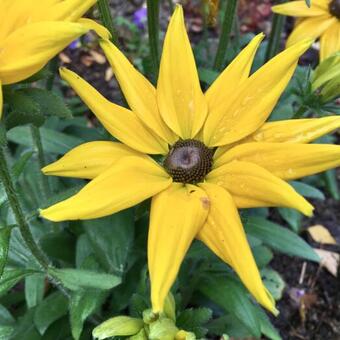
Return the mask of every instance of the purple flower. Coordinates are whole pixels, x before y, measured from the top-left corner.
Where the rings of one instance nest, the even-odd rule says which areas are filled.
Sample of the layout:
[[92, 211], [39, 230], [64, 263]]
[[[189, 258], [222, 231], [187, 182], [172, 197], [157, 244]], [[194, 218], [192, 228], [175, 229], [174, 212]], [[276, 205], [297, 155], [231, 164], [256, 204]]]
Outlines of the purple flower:
[[80, 39], [78, 39], [74, 40], [69, 46], [68, 45], [69, 49], [74, 50], [80, 47], [81, 45]]
[[143, 6], [144, 7], [142, 7], [136, 11], [134, 13], [133, 17], [133, 21], [138, 28], [142, 30], [143, 29], [145, 28], [145, 24], [147, 20], [147, 8]]

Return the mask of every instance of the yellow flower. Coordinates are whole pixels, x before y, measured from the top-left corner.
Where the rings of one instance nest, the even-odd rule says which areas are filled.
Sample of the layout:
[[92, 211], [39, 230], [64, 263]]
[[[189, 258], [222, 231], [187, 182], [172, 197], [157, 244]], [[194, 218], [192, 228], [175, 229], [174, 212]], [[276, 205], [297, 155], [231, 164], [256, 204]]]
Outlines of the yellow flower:
[[[61, 69], [61, 75], [72, 87], [94, 113], [108, 131], [121, 142], [96, 141], [83, 144], [72, 150], [59, 160], [43, 169], [44, 174], [91, 179], [90, 183], [74, 196], [41, 211], [41, 216], [53, 221], [100, 218], [130, 207], [152, 196], [148, 245], [148, 261], [151, 283], [151, 296], [153, 312], [163, 311], [165, 298], [178, 273], [182, 261], [194, 238], [198, 238], [234, 269], [253, 296], [265, 307], [275, 313], [274, 301], [263, 284], [244, 232], [237, 208], [280, 206], [295, 208], [310, 217], [314, 208], [285, 181], [320, 172], [340, 164], [340, 146], [307, 143], [340, 126], [340, 117], [333, 117], [265, 123], [294, 72], [299, 57], [311, 44], [310, 40], [301, 42], [284, 51], [249, 77], [252, 62], [263, 35], [256, 36], [224, 71], [205, 94], [202, 93], [193, 55], [185, 28], [182, 8], [178, 5], [169, 25], [164, 44], [157, 89], [133, 67], [126, 57], [110, 41], [102, 41], [101, 45], [113, 69], [131, 110], [119, 106], [108, 101], [83, 79], [69, 70]], [[159, 154], [165, 157], [161, 165], [146, 154]]]
[[283, 4], [277, 5], [272, 7], [273, 12], [285, 15], [294, 16], [299, 18], [293, 31], [290, 35], [287, 41], [287, 47], [291, 46], [302, 39], [309, 38], [315, 39], [320, 37], [320, 59], [323, 60], [336, 52], [340, 51], [340, 0], [312, 0], [310, 9], [304, 0], [300, 0], [298, 1], [293, 1]]
[[97, 0], [44, 0], [40, 1], [34, 0], [0, 0], [0, 118], [2, 110], [2, 98], [1, 85], [15, 83], [23, 80], [33, 75], [45, 66], [48, 61], [52, 58], [71, 42], [78, 37], [85, 33], [90, 29], [94, 29], [102, 37], [109, 38], [109, 34], [107, 30], [92, 20], [81, 18], [86, 11], [95, 4]]

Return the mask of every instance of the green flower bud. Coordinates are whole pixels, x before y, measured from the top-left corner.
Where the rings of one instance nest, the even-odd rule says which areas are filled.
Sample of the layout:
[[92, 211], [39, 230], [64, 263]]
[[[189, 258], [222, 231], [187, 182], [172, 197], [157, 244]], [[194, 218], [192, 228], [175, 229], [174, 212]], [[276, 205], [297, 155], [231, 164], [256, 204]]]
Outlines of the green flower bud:
[[170, 291], [164, 302], [164, 313], [167, 317], [171, 319], [175, 322], [176, 320], [176, 306], [174, 297]]
[[172, 320], [167, 318], [162, 318], [150, 324], [149, 329], [150, 327], [149, 338], [151, 340], [174, 340], [176, 335], [178, 332], [178, 328], [177, 328]]
[[108, 338], [114, 336], [125, 336], [134, 335], [138, 333], [142, 329], [143, 325], [143, 320], [135, 318], [124, 316], [118, 316], [107, 320], [98, 326], [93, 330], [92, 334], [94, 338], [98, 338], [99, 340]]
[[145, 324], [149, 324], [158, 320], [159, 316], [159, 314], [155, 313], [150, 309], [148, 309], [143, 311], [143, 320]]
[[176, 334], [175, 339], [176, 340], [196, 340], [196, 338], [195, 334], [191, 332], [187, 332], [183, 330], [181, 330]]
[[147, 334], [146, 333], [144, 329], [141, 329], [140, 332], [130, 337], [129, 336], [129, 340], [148, 340]]

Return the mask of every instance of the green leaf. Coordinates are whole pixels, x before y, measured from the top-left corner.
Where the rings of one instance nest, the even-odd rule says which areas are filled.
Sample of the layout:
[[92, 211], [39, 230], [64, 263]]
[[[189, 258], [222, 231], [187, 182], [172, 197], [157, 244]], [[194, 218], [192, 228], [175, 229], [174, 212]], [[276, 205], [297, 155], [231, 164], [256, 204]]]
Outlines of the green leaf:
[[45, 287], [45, 274], [38, 273], [29, 276], [25, 278], [25, 295], [26, 303], [28, 308], [32, 308], [39, 304], [43, 299]]
[[271, 250], [268, 247], [261, 245], [253, 248], [252, 249], [253, 254], [257, 265], [259, 268], [262, 268], [266, 266], [272, 259], [273, 258], [273, 254]]
[[188, 331], [194, 332], [198, 338], [204, 337], [209, 329], [202, 327], [208, 322], [209, 322], [212, 317], [212, 311], [208, 308], [201, 307], [203, 308], [187, 309], [180, 313], [177, 319], [176, 324], [178, 328]]
[[285, 287], [285, 283], [279, 273], [274, 270], [270, 268], [265, 268], [261, 270], [261, 276], [263, 281], [265, 285], [272, 295], [275, 300], [278, 300], [282, 298], [282, 294]]
[[327, 189], [334, 199], [339, 200], [340, 198], [340, 194], [339, 187], [336, 175], [336, 170], [334, 169], [324, 172], [323, 174], [326, 186]]
[[28, 309], [24, 315], [19, 318], [18, 319], [16, 323], [14, 331], [10, 339], [13, 340], [20, 340], [24, 339], [31, 340], [41, 340], [41, 337], [34, 324], [33, 319], [35, 311], [34, 309]]
[[323, 200], [325, 199], [323, 192], [316, 188], [308, 184], [302, 182], [292, 181], [290, 183], [299, 194], [305, 197], [309, 198], [313, 198]]
[[63, 295], [59, 292], [54, 292], [41, 302], [37, 307], [34, 314], [34, 322], [40, 334], [44, 334], [47, 329], [52, 323], [60, 318], [65, 315], [68, 311], [68, 299]]
[[9, 269], [4, 271], [2, 276], [0, 280], [0, 296], [6, 294], [9, 289], [10, 289], [26, 276], [31, 275], [38, 272], [36, 270], [24, 269]]
[[15, 323], [15, 320], [9, 311], [2, 305], [0, 305], [0, 325], [11, 325]]
[[102, 292], [97, 290], [87, 291], [82, 290], [73, 293], [71, 297], [70, 306], [70, 319], [72, 335], [75, 340], [79, 339], [83, 329], [83, 325], [85, 320], [94, 312], [103, 301], [104, 296]]
[[237, 317], [240, 322], [242, 322], [251, 334], [256, 337], [260, 337], [261, 333], [260, 324], [254, 312], [253, 306], [244, 287], [234, 279], [228, 276], [221, 277], [213, 276], [201, 283], [199, 288], [202, 293], [215, 303], [223, 308], [230, 313]]
[[252, 235], [262, 240], [264, 244], [265, 244], [273, 249], [289, 255], [298, 256], [312, 261], [319, 262], [319, 257], [314, 251], [303, 239], [293, 232], [286, 228], [262, 218], [256, 217], [249, 217], [245, 225], [245, 229], [248, 235]]
[[104, 218], [85, 221], [83, 222], [85, 231], [88, 237], [98, 261], [103, 267], [107, 271], [119, 276], [122, 276], [127, 267], [128, 256], [133, 243], [134, 235], [134, 220], [133, 209], [129, 209]]
[[199, 77], [200, 81], [201, 81], [209, 85], [213, 83], [218, 76], [219, 75], [218, 72], [215, 71], [210, 69], [204, 68], [199, 68]]
[[11, 335], [12, 335], [14, 330], [14, 326], [8, 325], [0, 325], [0, 340], [7, 340], [12, 339]]
[[41, 111], [44, 115], [57, 116], [61, 118], [72, 118], [72, 113], [65, 103], [61, 97], [50, 91], [44, 89], [36, 88], [26, 88], [19, 91], [33, 100], [37, 104]]
[[0, 277], [1, 279], [6, 264], [7, 262], [9, 247], [10, 237], [13, 226], [6, 226], [0, 229]]
[[33, 154], [33, 152], [24, 152], [15, 163], [12, 168], [12, 174], [14, 178], [14, 179], [18, 179], [24, 170], [27, 163], [31, 158]]
[[121, 283], [121, 278], [118, 277], [111, 274], [101, 273], [96, 272], [87, 270], [75, 269], [62, 269], [50, 268], [49, 271], [50, 274], [58, 278], [65, 286], [71, 290], [77, 290], [81, 288], [88, 288], [103, 289], [105, 290], [113, 288]]
[[278, 208], [278, 211], [281, 216], [289, 225], [297, 234], [300, 231], [302, 219], [302, 214], [296, 210], [291, 208]]
[[261, 327], [261, 332], [268, 338], [272, 340], [281, 340], [281, 337], [278, 332], [272, 324], [269, 319], [265, 312], [257, 305], [253, 305], [254, 309], [257, 316], [260, 321]]

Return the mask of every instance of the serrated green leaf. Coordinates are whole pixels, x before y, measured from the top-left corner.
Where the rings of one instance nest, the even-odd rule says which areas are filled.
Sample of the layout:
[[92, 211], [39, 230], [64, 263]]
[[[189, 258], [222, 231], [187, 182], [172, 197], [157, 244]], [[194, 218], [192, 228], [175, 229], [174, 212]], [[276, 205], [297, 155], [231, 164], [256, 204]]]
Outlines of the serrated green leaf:
[[28, 308], [32, 308], [39, 304], [43, 299], [45, 287], [45, 274], [38, 273], [29, 276], [25, 278], [25, 295], [26, 303]]
[[302, 182], [292, 181], [290, 183], [299, 194], [305, 197], [309, 198], [313, 198], [323, 200], [325, 199], [323, 192], [316, 188], [308, 184]]
[[187, 309], [180, 313], [177, 319], [176, 324], [178, 328], [188, 331], [194, 332], [198, 338], [204, 337], [207, 333], [208, 329], [204, 327], [207, 322], [209, 322], [212, 317], [212, 311], [208, 308], [201, 307], [203, 308]]
[[7, 269], [9, 270], [4, 270], [3, 274], [0, 280], [0, 296], [4, 295], [5, 293], [26, 276], [31, 275], [38, 272], [36, 270], [24, 269]]
[[46, 298], [39, 304], [35, 310], [34, 317], [34, 322], [40, 334], [44, 334], [48, 327], [55, 321], [67, 314], [68, 310], [68, 299], [63, 295], [59, 292], [54, 292]]
[[261, 270], [261, 276], [264, 283], [266, 287], [269, 291], [275, 300], [277, 300], [281, 299], [283, 291], [285, 287], [285, 283], [279, 273], [274, 270], [270, 268], [265, 268]]
[[101, 289], [105, 290], [113, 288], [121, 283], [121, 278], [118, 277], [111, 274], [100, 273], [93, 271], [77, 269], [70, 269], [66, 268], [62, 269], [50, 268], [49, 273], [60, 280], [65, 286], [71, 290], [77, 290], [81, 288], [88, 288]]
[[6, 264], [7, 262], [9, 248], [10, 238], [11, 232], [13, 227], [11, 226], [6, 226], [0, 229], [0, 277], [1, 279]]
[[44, 124], [45, 120], [44, 116], [39, 113], [31, 113], [23, 112], [13, 111], [7, 115], [5, 121], [6, 126], [7, 130], [9, 130], [15, 127], [22, 125], [32, 124], [38, 127], [42, 126]]
[[258, 217], [249, 217], [245, 225], [245, 229], [248, 235], [252, 235], [262, 240], [264, 244], [265, 244], [273, 249], [289, 255], [299, 256], [300, 257], [317, 262], [320, 260], [318, 256], [310, 246], [300, 237], [295, 233], [286, 228], [262, 218]]

